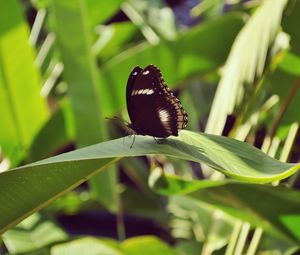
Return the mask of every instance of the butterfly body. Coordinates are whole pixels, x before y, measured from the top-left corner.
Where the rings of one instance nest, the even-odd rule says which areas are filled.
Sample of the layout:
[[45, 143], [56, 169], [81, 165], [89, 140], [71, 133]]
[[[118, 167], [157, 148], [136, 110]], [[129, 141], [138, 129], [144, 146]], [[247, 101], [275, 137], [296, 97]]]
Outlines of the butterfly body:
[[135, 134], [144, 135], [148, 135], [160, 138], [166, 138], [171, 135], [178, 136], [178, 131], [186, 127], [187, 123], [187, 114], [184, 110], [180, 102], [173, 94], [164, 81], [160, 71], [155, 65], [149, 65], [143, 69], [137, 66], [132, 71], [128, 79], [126, 91], [126, 96], [127, 108], [131, 123], [127, 126], [133, 130]]

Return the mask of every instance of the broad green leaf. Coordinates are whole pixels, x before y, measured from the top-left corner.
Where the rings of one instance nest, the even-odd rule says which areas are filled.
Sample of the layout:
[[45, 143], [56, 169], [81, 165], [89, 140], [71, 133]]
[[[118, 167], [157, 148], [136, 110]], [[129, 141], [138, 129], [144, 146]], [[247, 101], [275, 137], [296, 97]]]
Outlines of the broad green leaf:
[[279, 233], [298, 243], [300, 242], [300, 229], [294, 227], [300, 223], [300, 192], [284, 187], [273, 187], [268, 185], [248, 184], [236, 182], [231, 180], [221, 181], [212, 181], [208, 180], [200, 181], [196, 180], [192, 181], [185, 180], [180, 177], [162, 174], [157, 171], [152, 174], [149, 180], [153, 189], [162, 194], [170, 196], [177, 195], [203, 201], [222, 210], [227, 213], [235, 217], [249, 222], [255, 226], [264, 228], [264, 229], [273, 233]]
[[57, 150], [62, 149], [67, 145], [67, 143], [74, 139], [74, 126], [72, 118], [73, 116], [71, 112], [70, 105], [65, 101], [58, 110], [54, 113], [52, 115], [37, 135], [30, 149], [31, 151], [31, 160], [35, 161], [43, 159], [58, 153]]
[[161, 205], [161, 201], [158, 197], [159, 195], [155, 193], [149, 188], [148, 183], [148, 166], [146, 162], [140, 157], [129, 157], [121, 160], [119, 164], [122, 169], [128, 178], [135, 184], [136, 188], [126, 186], [125, 190], [122, 193], [122, 202], [123, 210], [127, 213], [141, 217], [155, 219], [162, 222], [166, 219], [166, 215], [165, 211]]
[[130, 22], [122, 22], [120, 23], [115, 23], [105, 26], [98, 26], [96, 31], [99, 35], [99, 39], [95, 42], [92, 49], [94, 53], [98, 55], [101, 62], [104, 62], [114, 57], [118, 54], [126, 49], [131, 47], [133, 38], [139, 33], [138, 29]]
[[198, 82], [191, 84], [180, 93], [180, 100], [185, 109], [187, 109], [188, 113], [189, 129], [194, 130], [199, 130], [199, 120], [206, 119], [206, 116], [209, 111], [213, 99], [213, 95], [215, 90], [215, 86], [209, 86], [216, 83], [214, 82], [208, 82], [208, 84], [205, 82], [199, 84]]
[[114, 14], [118, 11], [123, 0], [100, 1], [98, 0], [87, 0], [86, 2], [88, 13], [89, 22], [92, 29], [95, 25], [96, 25], [107, 22], [113, 15]]
[[[0, 190], [6, 193], [1, 194], [0, 200], [7, 201], [1, 206], [0, 215], [0, 232], [2, 232], [13, 226], [34, 212], [44, 207], [52, 201], [68, 191], [71, 190], [105, 168], [114, 161], [107, 159], [102, 160], [79, 161], [76, 163], [68, 166], [63, 164], [58, 163], [54, 168], [44, 165], [44, 167], [33, 168], [32, 171], [20, 171], [20, 175], [15, 175], [15, 171], [9, 171], [1, 174], [1, 185]], [[44, 174], [49, 171], [49, 176]], [[23, 186], [26, 182], [26, 188]], [[9, 202], [8, 199], [14, 199]]]
[[283, 30], [288, 33], [291, 37], [291, 42], [292, 50], [299, 55], [300, 53], [300, 36], [298, 26], [298, 20], [300, 13], [300, 2], [298, 1], [289, 1], [289, 3], [287, 7], [283, 17], [283, 21], [282, 26], [283, 24]]
[[143, 193], [128, 187], [126, 187], [126, 190], [122, 193], [122, 197], [123, 209], [126, 214], [128, 214], [143, 218], [152, 219], [150, 220], [164, 224], [168, 218], [164, 209], [161, 205], [161, 202], [158, 194], [154, 193], [149, 190], [148, 195], [147, 193]]
[[156, 237], [152, 236], [144, 236], [140, 237], [137, 237], [128, 239], [124, 241], [121, 245], [121, 247], [124, 252], [124, 254], [129, 255], [141, 255], [139, 254], [147, 255], [179, 255], [179, 253], [173, 249], [168, 245]]
[[64, 66], [64, 78], [68, 85], [68, 93], [72, 107], [75, 123], [78, 147], [86, 146], [102, 140], [104, 135], [103, 125], [101, 125], [102, 114], [100, 92], [100, 87], [96, 64], [96, 59], [92, 56], [91, 49], [91, 35], [88, 31], [88, 19], [85, 4], [79, 0], [75, 1], [61, 0], [52, 0], [53, 12], [56, 24], [55, 29], [57, 36], [58, 46]]
[[282, 163], [272, 158], [250, 145], [233, 139], [188, 131], [181, 131], [180, 136], [161, 140], [159, 144], [151, 137], [136, 136], [134, 146], [130, 148], [133, 138], [126, 137], [109, 141], [84, 148], [40, 161], [6, 172], [0, 174], [0, 232], [3, 232], [34, 212], [44, 207], [59, 196], [72, 189], [109, 166], [122, 157], [152, 154], [163, 154], [187, 160], [204, 163], [229, 176], [244, 181], [258, 183], [264, 183], [285, 178], [299, 170], [300, 164]]
[[125, 254], [121, 252], [118, 248], [117, 243], [111, 240], [103, 240], [90, 237], [86, 237], [86, 238], [77, 239], [70, 242], [59, 244], [56, 245], [51, 248], [51, 255], [85, 255], [83, 254], [90, 255], [121, 255]]
[[295, 243], [285, 239], [279, 238], [277, 236], [271, 235], [268, 233], [264, 233], [260, 241], [259, 248], [259, 250], [266, 252], [268, 252], [271, 254], [293, 255], [297, 254], [297, 250], [299, 254], [299, 245], [295, 244]]
[[68, 237], [66, 233], [52, 222], [42, 219], [39, 214], [34, 214], [26, 219], [16, 227], [5, 232], [2, 236], [3, 241], [8, 250], [12, 254], [30, 252], [53, 243], [62, 241], [66, 241]]
[[[73, 1], [65, 0], [52, 0], [53, 6], [53, 12], [56, 24], [55, 31], [57, 35], [58, 45], [64, 66], [64, 76], [65, 80], [68, 84], [68, 93], [72, 107], [75, 123], [76, 137], [76, 141], [79, 147], [89, 145], [104, 140], [107, 135], [105, 126], [101, 120], [103, 120], [103, 110], [105, 97], [101, 90], [102, 86], [99, 81], [96, 59], [91, 50], [92, 45], [91, 38], [89, 31], [89, 20], [86, 3], [80, 0]], [[115, 199], [116, 195], [116, 173], [112, 170], [100, 174], [91, 180], [91, 186], [93, 191], [107, 208], [115, 211], [116, 203]]]
[[138, 237], [130, 238], [119, 244], [116, 241], [108, 239], [100, 239], [89, 237], [79, 239], [69, 242], [61, 244], [54, 245], [51, 249], [51, 254], [54, 255], [70, 255], [68, 254], [80, 255], [84, 254], [91, 255], [99, 255], [97, 254], [106, 255], [139, 255], [141, 254], [146, 255], [150, 254], [161, 255], [180, 255], [176, 252], [170, 246], [162, 241], [156, 237], [152, 236], [142, 236]]
[[45, 8], [49, 5], [50, 0], [31, 0], [31, 3], [36, 9], [40, 9]]
[[112, 212], [116, 212], [118, 209], [118, 197], [117, 199], [118, 194], [117, 173], [117, 169], [116, 169], [113, 164], [108, 170], [100, 173], [90, 180], [89, 185], [92, 195], [102, 203], [102, 205]]
[[279, 69], [280, 69], [290, 74], [295, 76], [299, 76], [300, 74], [300, 57], [290, 52], [288, 52], [284, 57], [282, 61], [279, 65]]
[[281, 20], [282, 13], [288, 0], [278, 0], [276, 5], [272, 0], [265, 0], [257, 9], [254, 14], [250, 17], [248, 21], [236, 38], [224, 67], [223, 73], [216, 92], [206, 127], [206, 132], [219, 135], [221, 134], [225, 124], [227, 116], [232, 113], [238, 101], [238, 99], [244, 91], [243, 85], [252, 84], [256, 78], [261, 76], [264, 70], [266, 63], [268, 50], [273, 42], [278, 31]]
[[77, 189], [74, 190], [69, 192], [60, 197], [51, 203], [45, 210], [48, 213], [52, 213], [56, 215], [62, 215], [60, 214], [69, 215], [73, 215], [88, 211], [95, 210], [102, 208], [96, 200], [92, 198], [92, 197], [89, 191], [85, 190]]
[[[113, 0], [108, 2], [106, 1], [90, 0], [86, 0], [86, 2], [88, 12], [88, 16], [91, 29], [92, 28], [96, 25], [106, 22], [112, 15], [118, 11], [123, 0]], [[39, 9], [49, 7], [49, 4], [50, 6], [52, 0], [31, 0], [32, 3], [35, 7]]]
[[199, 242], [192, 240], [194, 241], [184, 241], [186, 240], [179, 242], [176, 246], [176, 250], [180, 251], [183, 255], [199, 255], [199, 251], [202, 251], [203, 245], [204, 244]]
[[[299, 57], [295, 56], [290, 53], [287, 53], [272, 75], [268, 76], [268, 80], [270, 83], [271, 92], [279, 96], [280, 102], [279, 107], [284, 107], [285, 111], [280, 121], [280, 125], [289, 125], [292, 123], [300, 121], [300, 117], [298, 113], [300, 105], [299, 81], [298, 80], [300, 68], [300, 64]], [[284, 84], [284, 86], [281, 85]]]
[[40, 96], [40, 79], [38, 70], [36, 69], [34, 61], [35, 55], [29, 44], [29, 30], [23, 16], [22, 9], [18, 1], [14, 0], [10, 1], [0, 1], [0, 96], [0, 114], [1, 118], [0, 139], [0, 147], [3, 151], [4, 155], [11, 160], [12, 165], [16, 165], [25, 155], [35, 136], [47, 118], [48, 114], [46, 103]]

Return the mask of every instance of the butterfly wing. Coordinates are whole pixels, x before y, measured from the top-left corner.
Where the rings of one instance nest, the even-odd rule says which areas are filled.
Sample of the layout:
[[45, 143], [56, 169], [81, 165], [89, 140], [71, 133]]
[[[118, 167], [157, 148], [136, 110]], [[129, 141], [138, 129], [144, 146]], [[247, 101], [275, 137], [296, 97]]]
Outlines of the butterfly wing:
[[143, 69], [138, 66], [134, 67], [130, 74], [127, 82], [126, 93], [126, 97], [127, 109], [130, 119], [132, 123], [134, 122], [134, 118], [136, 114], [135, 111], [136, 110], [132, 102], [133, 102], [131, 95], [133, 88], [135, 84], [135, 81], [138, 76], [142, 71]]
[[132, 127], [138, 134], [145, 135], [150, 135], [156, 137], [162, 137], [164, 138], [173, 135], [177, 136], [179, 130], [185, 128], [187, 121], [187, 115], [183, 109], [179, 100], [172, 93], [163, 80], [160, 70], [153, 65], [149, 65], [144, 70], [138, 69], [136, 71], [138, 75], [131, 78], [129, 77], [130, 82], [127, 85], [127, 103], [129, 115], [132, 122]]

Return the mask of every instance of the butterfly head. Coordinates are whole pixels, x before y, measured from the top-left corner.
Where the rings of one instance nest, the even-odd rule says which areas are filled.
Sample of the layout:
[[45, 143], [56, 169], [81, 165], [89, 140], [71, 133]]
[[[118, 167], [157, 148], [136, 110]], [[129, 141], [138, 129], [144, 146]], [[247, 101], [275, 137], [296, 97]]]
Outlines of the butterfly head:
[[135, 135], [138, 133], [134, 130], [133, 125], [134, 124], [130, 123], [126, 125], [124, 129], [125, 129], [126, 134], [131, 135]]

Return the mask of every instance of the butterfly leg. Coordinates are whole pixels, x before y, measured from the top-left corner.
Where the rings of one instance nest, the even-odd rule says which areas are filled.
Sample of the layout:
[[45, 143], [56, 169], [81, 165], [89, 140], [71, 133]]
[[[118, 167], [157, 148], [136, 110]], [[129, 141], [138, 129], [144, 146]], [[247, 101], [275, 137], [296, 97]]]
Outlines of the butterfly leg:
[[[132, 148], [135, 141], [135, 134], [133, 134], [133, 141], [130, 147], [130, 150]], [[131, 135], [130, 136], [131, 138]]]
[[159, 139], [155, 137], [153, 137], [157, 144], [160, 144], [161, 143], [160, 139]]

